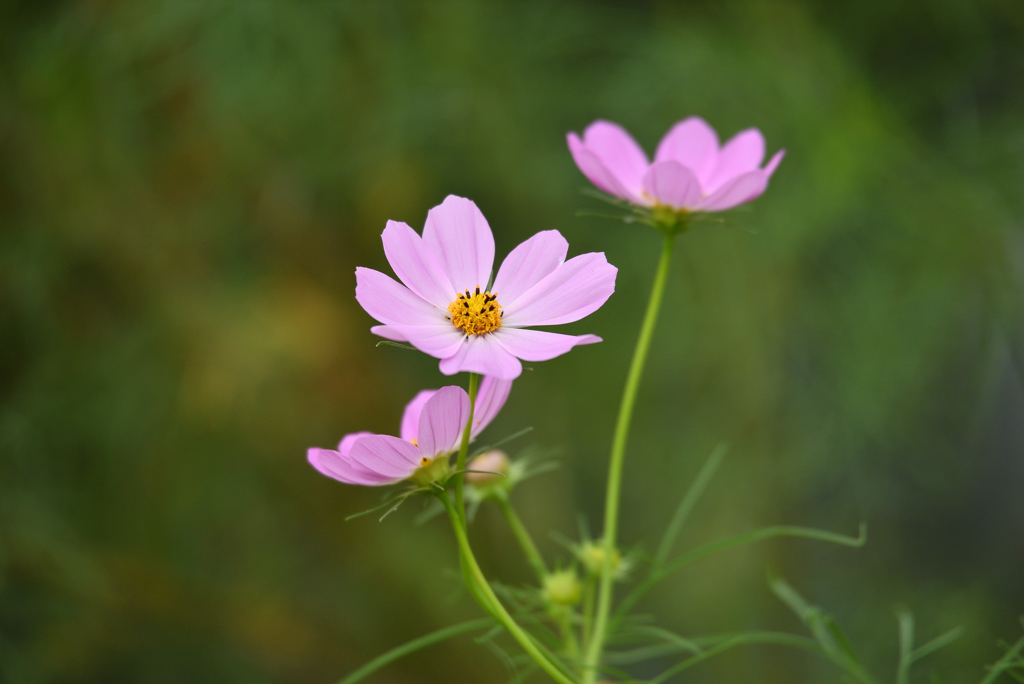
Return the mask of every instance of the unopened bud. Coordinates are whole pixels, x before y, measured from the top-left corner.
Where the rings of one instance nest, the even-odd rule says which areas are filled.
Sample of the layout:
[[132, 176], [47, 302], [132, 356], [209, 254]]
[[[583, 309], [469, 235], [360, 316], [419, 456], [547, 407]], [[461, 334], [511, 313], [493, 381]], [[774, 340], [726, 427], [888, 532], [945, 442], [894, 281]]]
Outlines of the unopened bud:
[[[600, 574], [603, 570], [605, 559], [605, 545], [601, 540], [594, 542], [586, 542], [579, 549], [579, 559], [588, 572], [592, 574]], [[611, 553], [611, 564], [612, 576], [618, 578], [624, 575], [626, 571], [625, 564], [618, 550], [614, 548]]]
[[543, 591], [546, 598], [552, 603], [562, 605], [574, 605], [581, 599], [582, 588], [574, 570], [560, 570], [547, 575], [543, 582]]
[[508, 471], [509, 465], [509, 459], [503, 451], [497, 450], [490, 450], [475, 458], [467, 465], [467, 470], [480, 472], [467, 472], [465, 476], [466, 481], [475, 485], [481, 485], [501, 480]]

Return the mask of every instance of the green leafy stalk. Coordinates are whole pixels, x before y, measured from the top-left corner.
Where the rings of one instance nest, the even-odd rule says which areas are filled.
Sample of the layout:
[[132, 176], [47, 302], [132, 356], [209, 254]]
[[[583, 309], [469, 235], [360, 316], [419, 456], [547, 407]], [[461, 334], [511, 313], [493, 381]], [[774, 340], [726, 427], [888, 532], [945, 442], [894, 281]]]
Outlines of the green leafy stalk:
[[627, 377], [613, 438], [610, 459], [605, 510], [603, 540], [605, 548], [604, 563], [601, 573], [596, 616], [585, 660], [587, 668], [584, 681], [591, 684], [596, 680], [597, 668], [600, 662], [612, 600], [613, 578], [612, 557], [615, 552], [622, 473], [626, 446], [637, 395], [647, 356], [660, 309], [670, 265], [674, 238], [679, 227], [664, 230], [664, 242], [651, 293]]
[[355, 684], [374, 672], [403, 657], [423, 648], [459, 635], [487, 627], [493, 624], [492, 618], [481, 618], [444, 628], [412, 640], [385, 653], [373, 660], [338, 682], [338, 684]]
[[687, 518], [717, 469], [727, 450], [727, 445], [723, 443], [716, 447], [684, 496], [665, 533], [654, 560], [652, 572], [664, 566], [670, 552]]
[[909, 684], [910, 670], [913, 663], [914, 623], [913, 615], [906, 609], [900, 611], [898, 615], [899, 637], [899, 657], [896, 680], [897, 684]]
[[440, 494], [439, 498], [449, 514], [459, 547], [461, 559], [479, 590], [479, 596], [486, 601], [485, 608], [489, 610], [534, 661], [550, 676], [560, 684], [577, 684], [574, 680], [563, 671], [563, 665], [556, 660], [548, 657], [530, 635], [523, 630], [508, 612], [495, 594], [479, 566], [471, 549], [462, 519], [447, 494]]
[[[479, 376], [475, 373], [470, 373], [468, 391], [470, 402], [470, 415], [463, 432], [455, 469], [458, 473], [465, 470], [469, 444], [473, 422]], [[461, 475], [456, 478], [454, 487], [455, 495], [455, 506], [461, 521], [464, 527], [466, 519], [464, 501], [464, 477]]]
[[1001, 674], [1010, 670], [1018, 659], [1024, 647], [1024, 638], [1023, 637], [1011, 646], [1000, 660], [994, 665], [990, 667], [987, 676], [982, 679], [980, 684], [991, 684], [997, 680]]
[[538, 578], [542, 583], [547, 574], [547, 569], [544, 561], [531, 536], [512, 506], [507, 494], [503, 494], [495, 497], [497, 503], [523, 550], [529, 562], [537, 574]]

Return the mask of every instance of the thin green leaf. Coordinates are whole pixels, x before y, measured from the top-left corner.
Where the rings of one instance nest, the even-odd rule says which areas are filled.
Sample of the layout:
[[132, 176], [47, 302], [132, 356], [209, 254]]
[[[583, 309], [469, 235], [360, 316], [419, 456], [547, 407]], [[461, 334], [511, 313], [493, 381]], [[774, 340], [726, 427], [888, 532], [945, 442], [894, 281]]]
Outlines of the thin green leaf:
[[909, 684], [910, 669], [913, 662], [914, 620], [911, 613], [905, 609], [900, 611], [898, 615], [899, 639], [899, 658], [897, 672], [897, 684]]
[[490, 450], [495, 449], [532, 431], [535, 429], [531, 426], [514, 433], [492, 444], [481, 447], [472, 452], [467, 459], [467, 461], [477, 456]]
[[914, 650], [911, 656], [913, 661], [917, 661], [948, 645], [962, 636], [965, 631], [961, 625], [933, 639]]
[[728, 448], [727, 444], [721, 442], [713, 451], [688, 489], [665, 532], [654, 558], [654, 566], [659, 567], [663, 566], [680, 532], [690, 513], [717, 469]]
[[647, 684], [660, 684], [676, 674], [725, 651], [740, 645], [768, 644], [787, 645], [821, 653], [821, 648], [810, 639], [783, 633], [769, 633], [741, 633], [727, 638], [716, 645], [694, 656], [675, 665], [649, 681]]
[[385, 653], [338, 682], [338, 684], [354, 684], [394, 661], [423, 648], [459, 635], [494, 624], [490, 617], [466, 622], [441, 629], [408, 642]]
[[387, 346], [391, 346], [407, 350], [418, 351], [416, 348], [410, 345], [394, 341], [388, 340], [381, 340], [374, 346], [377, 347], [384, 345]]
[[426, 488], [417, 488], [403, 493], [375, 507], [350, 515], [345, 518], [346, 522], [356, 518], [364, 516], [378, 511], [392, 505], [397, 501], [403, 501], [413, 494], [428, 491], [430, 491]]
[[855, 663], [859, 666], [860, 662], [849, 640], [843, 631], [831, 616], [832, 615], [822, 614], [822, 621], [835, 641], [840, 650], [844, 653], [849, 660]]
[[980, 684], [992, 684], [1002, 674], [1015, 666], [1015, 662], [1024, 648], [1024, 636], [1021, 639], [1014, 643], [997, 663], [990, 667], [987, 676], [981, 680]]

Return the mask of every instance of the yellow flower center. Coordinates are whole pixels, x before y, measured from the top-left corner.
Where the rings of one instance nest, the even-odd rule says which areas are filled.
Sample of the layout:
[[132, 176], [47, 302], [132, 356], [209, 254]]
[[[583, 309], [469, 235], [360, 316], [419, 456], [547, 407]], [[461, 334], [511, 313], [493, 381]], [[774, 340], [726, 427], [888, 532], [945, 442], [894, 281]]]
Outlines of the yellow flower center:
[[468, 289], [448, 305], [449, 319], [457, 329], [463, 330], [466, 334], [481, 335], [492, 332], [502, 326], [502, 308], [496, 299], [496, 295], [489, 292], [481, 292], [478, 285], [473, 294]]

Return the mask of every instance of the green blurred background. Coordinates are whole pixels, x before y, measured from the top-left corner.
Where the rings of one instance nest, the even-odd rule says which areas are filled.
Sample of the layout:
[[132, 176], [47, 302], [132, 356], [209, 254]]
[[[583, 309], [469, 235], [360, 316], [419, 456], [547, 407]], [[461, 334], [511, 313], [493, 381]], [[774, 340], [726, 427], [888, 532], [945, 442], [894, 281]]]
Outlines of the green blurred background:
[[[305, 462], [305, 450], [361, 428], [390, 433], [416, 390], [444, 383], [434, 359], [377, 343], [352, 295], [357, 264], [388, 270], [378, 238], [388, 218], [421, 228], [427, 210], [451, 192], [475, 199], [495, 230], [499, 256], [541, 228], [562, 230], [574, 253], [601, 250], [620, 268], [616, 294], [600, 312], [566, 330], [606, 339], [524, 373], [489, 437], [535, 426], [526, 444], [561, 448], [561, 470], [524, 484], [514, 497], [549, 558], [569, 558], [548, 530], [575, 537], [579, 511], [598, 532], [611, 424], [660, 242], [653, 230], [575, 214], [605, 207], [578, 192], [588, 185], [567, 153], [563, 135], [602, 117], [624, 124], [649, 151], [675, 120], [699, 113], [726, 137], [754, 125], [788, 155], [761, 200], [682, 236], [636, 419], [625, 481], [623, 540], [651, 551], [674, 505], [716, 443], [728, 440], [732, 450], [680, 543], [690, 546], [771, 523], [814, 525], [852, 534], [866, 520], [871, 539], [861, 551], [783, 540], [717, 556], [676, 576], [644, 604], [665, 626], [688, 635], [748, 628], [802, 629], [765, 587], [768, 568], [835, 613], [868, 662], [885, 677], [895, 665], [897, 605], [914, 610], [922, 640], [962, 623], [968, 634], [917, 671], [921, 682], [934, 666], [947, 682], [974, 682], [1001, 653], [996, 640], [1017, 638], [1024, 595], [1024, 6], [1019, 0], [672, 2], [19, 1], [0, 7], [0, 682], [331, 682], [390, 646], [479, 612], [459, 587], [453, 539], [441, 519], [416, 527], [417, 501], [385, 521], [342, 519], [377, 502], [380, 494], [319, 477]], [[376, 676], [375, 682], [501, 682], [508, 676], [499, 657], [465, 638], [419, 653]], [[767, 648], [738, 651], [686, 673], [679, 681], [835, 682], [835, 671], [805, 655]], [[483, 509], [472, 533], [488, 573], [512, 586], [529, 583], [529, 573], [497, 515]]]

